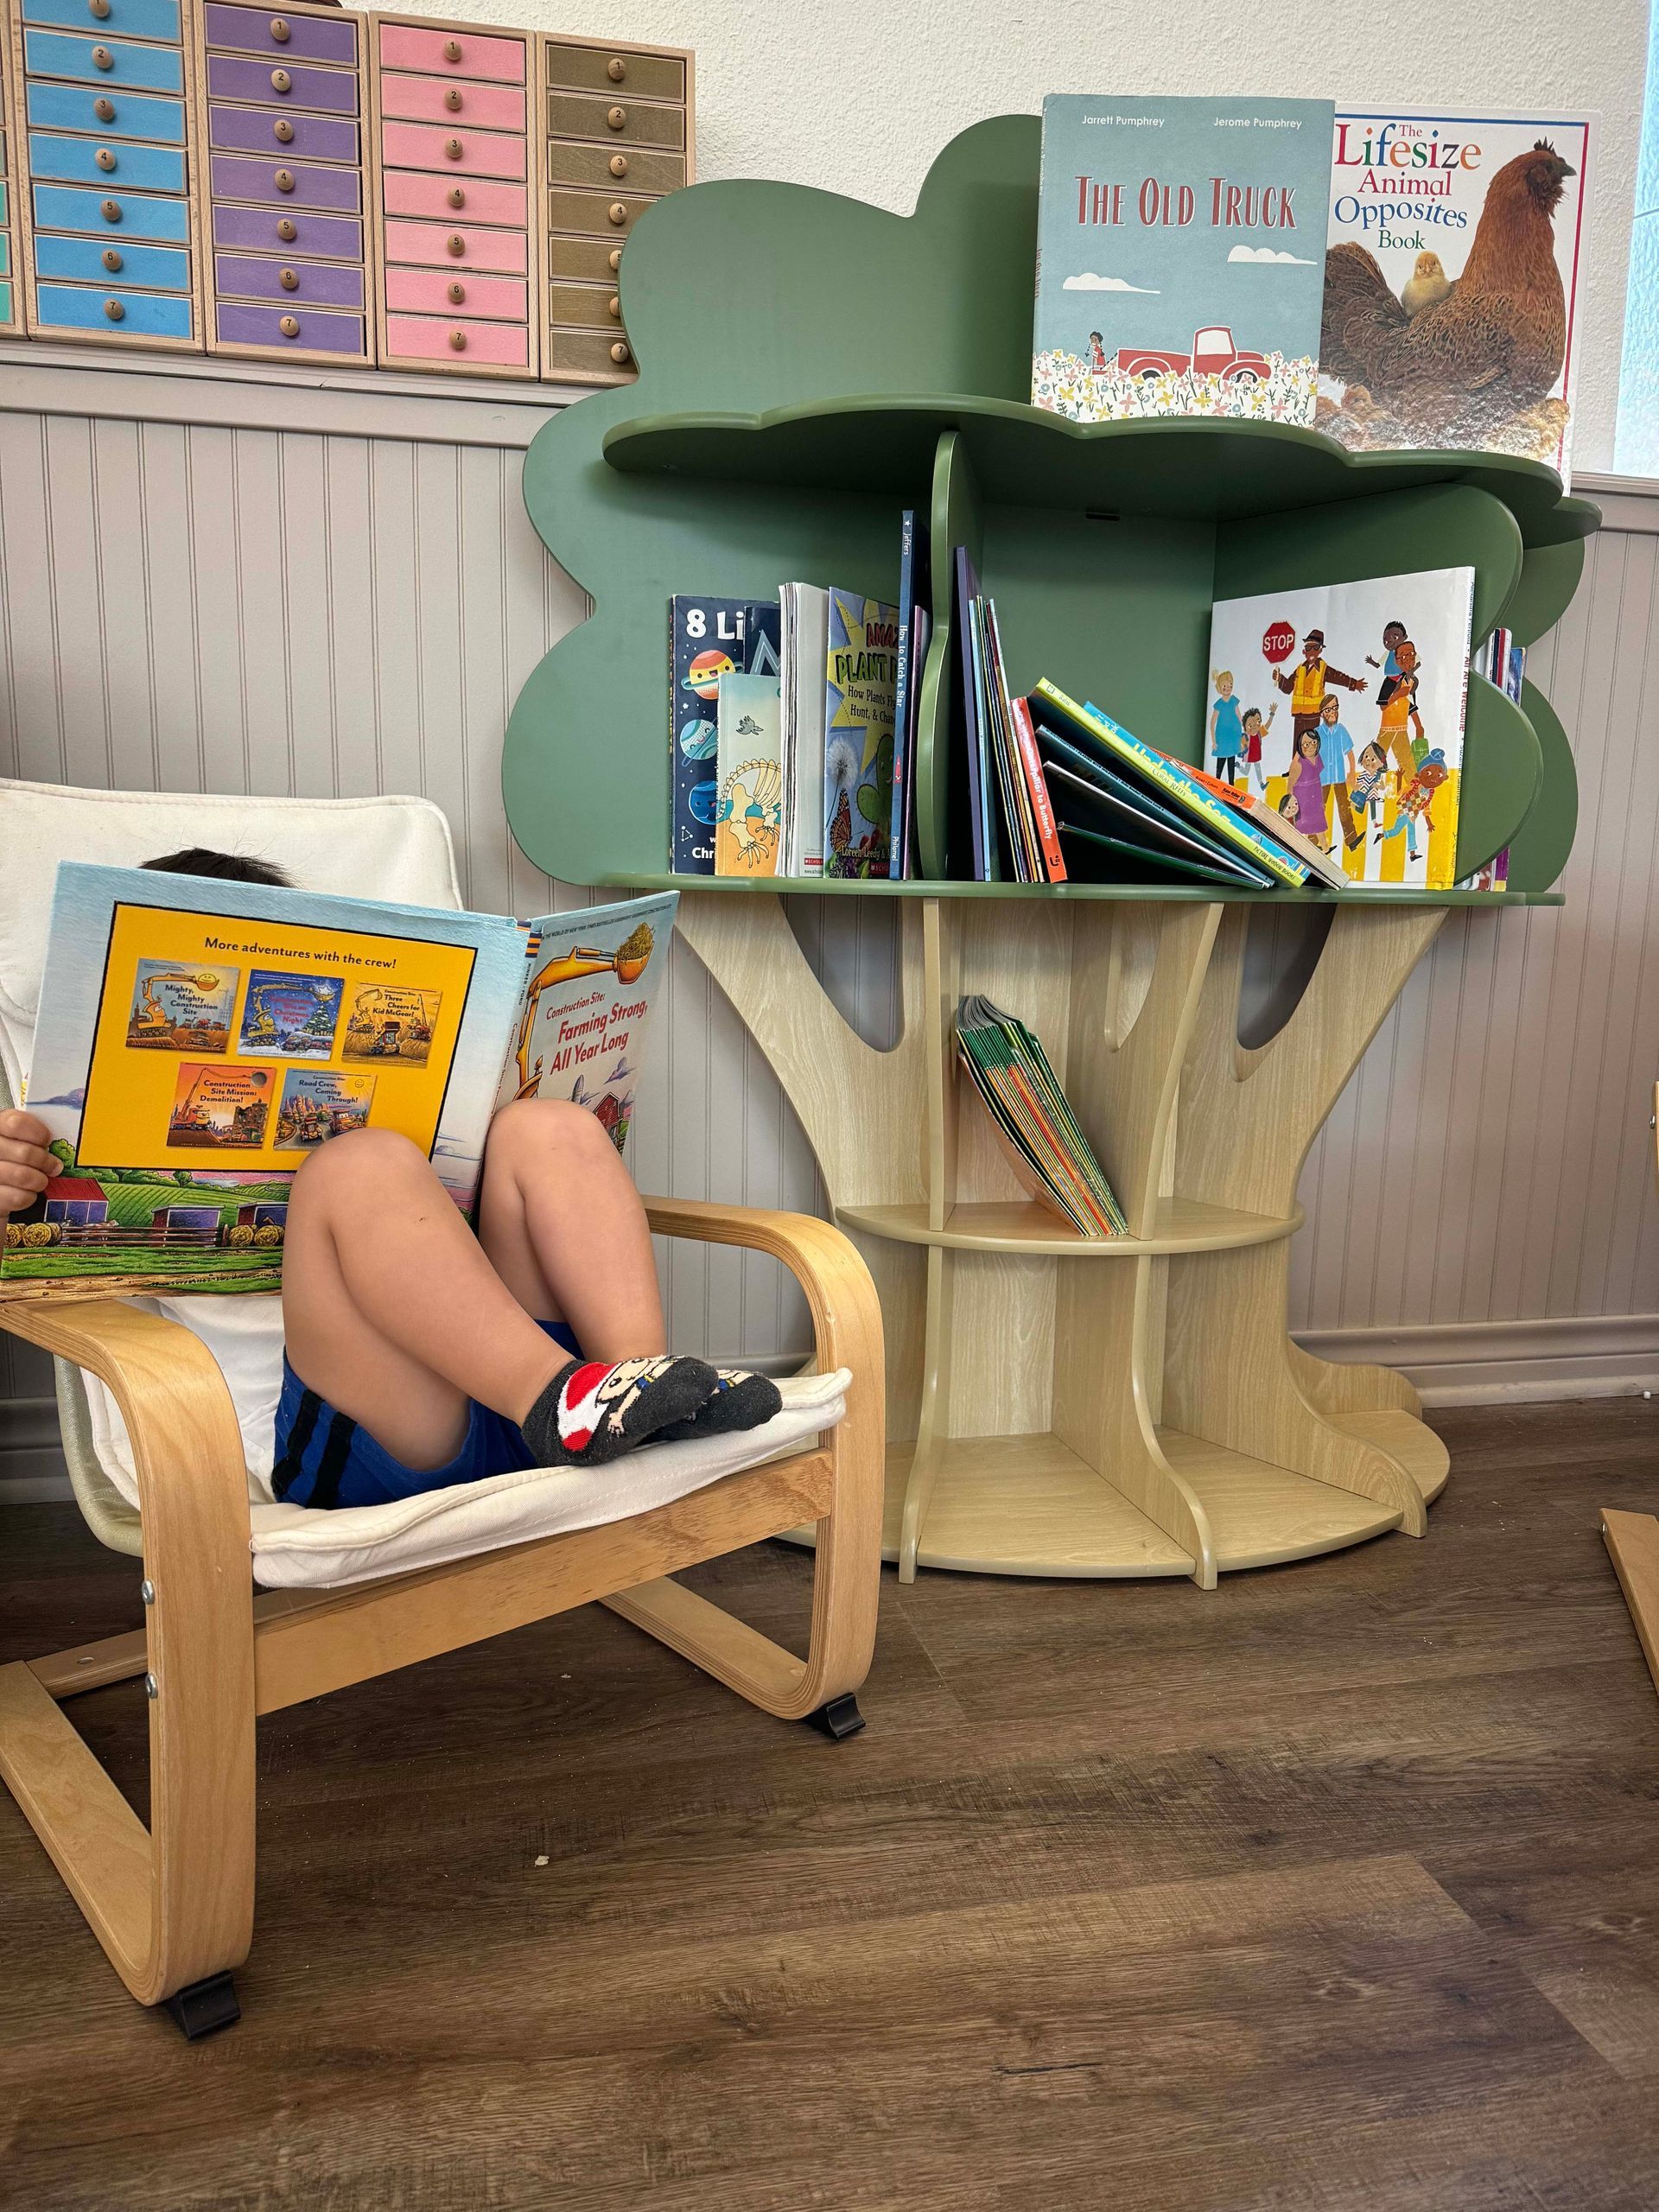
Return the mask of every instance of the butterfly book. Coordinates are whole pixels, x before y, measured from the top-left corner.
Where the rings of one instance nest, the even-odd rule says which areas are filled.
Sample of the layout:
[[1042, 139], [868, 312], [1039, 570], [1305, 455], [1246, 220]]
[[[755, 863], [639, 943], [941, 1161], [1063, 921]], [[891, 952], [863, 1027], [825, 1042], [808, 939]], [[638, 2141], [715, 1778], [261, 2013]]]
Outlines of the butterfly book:
[[6, 1221], [0, 1284], [80, 1277], [111, 1287], [223, 1293], [272, 1287], [279, 1277], [290, 1180], [307, 1156], [332, 1140], [366, 1128], [396, 1130], [419, 1147], [458, 1208], [473, 1209], [490, 1120], [499, 1105], [529, 1096], [575, 1101], [592, 1109], [621, 1151], [626, 1145], [651, 1018], [667, 965], [677, 892], [528, 921], [119, 868], [64, 862], [57, 873], [45, 968], [23, 1103], [47, 1126], [58, 1173], [33, 1205]]

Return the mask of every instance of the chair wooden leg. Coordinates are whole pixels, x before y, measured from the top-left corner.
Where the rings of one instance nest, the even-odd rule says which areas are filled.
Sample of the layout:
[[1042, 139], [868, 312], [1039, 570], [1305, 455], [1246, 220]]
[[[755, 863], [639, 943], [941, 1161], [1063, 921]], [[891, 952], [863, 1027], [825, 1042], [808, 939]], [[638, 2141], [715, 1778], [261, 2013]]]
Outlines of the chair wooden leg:
[[1655, 1685], [1659, 1688], [1659, 1520], [1650, 1514], [1608, 1509], [1601, 1516], [1602, 1534]]

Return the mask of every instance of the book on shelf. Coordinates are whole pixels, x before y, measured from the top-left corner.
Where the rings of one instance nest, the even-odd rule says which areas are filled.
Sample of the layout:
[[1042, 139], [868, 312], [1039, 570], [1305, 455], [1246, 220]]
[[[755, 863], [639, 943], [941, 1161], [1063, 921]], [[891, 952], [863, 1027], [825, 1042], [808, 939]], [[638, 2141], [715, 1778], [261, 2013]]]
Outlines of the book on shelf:
[[1354, 449], [1479, 448], [1545, 460], [1569, 478], [1581, 283], [1586, 265], [1584, 229], [1596, 118], [1541, 112], [1532, 117], [1470, 108], [1446, 112], [1381, 106], [1336, 112], [1331, 166], [1317, 426]]
[[651, 1019], [666, 965], [678, 894], [674, 892], [521, 922], [507, 918], [82, 863], [62, 863], [58, 870], [24, 1103], [46, 1125], [59, 1171], [34, 1205], [6, 1223], [0, 1280], [140, 1277], [159, 1287], [220, 1293], [269, 1287], [281, 1264], [289, 1186], [303, 1159], [332, 1137], [364, 1127], [396, 1130], [420, 1147], [457, 1207], [472, 1209], [490, 1120], [499, 1105], [527, 1096], [575, 1101], [591, 1109], [620, 1150], [626, 1146]]
[[1460, 567], [1242, 597], [1216, 603], [1211, 627], [1211, 703], [1205, 723], [1206, 767], [1220, 782], [1236, 782], [1340, 865], [1347, 889], [1453, 887], [1474, 582], [1473, 569]]
[[780, 680], [778, 675], [728, 671], [721, 678], [717, 702], [719, 795], [715, 836], [716, 876], [774, 877], [780, 873], [784, 807]]
[[823, 874], [823, 804], [826, 691], [823, 677], [829, 652], [830, 594], [823, 588], [793, 581], [779, 586], [782, 623], [781, 696], [785, 797], [785, 876], [810, 880]]
[[1050, 94], [1043, 102], [1032, 403], [1079, 421], [1202, 413], [1305, 424], [1313, 421], [1334, 104], [1325, 99], [1219, 99]]
[[901, 520], [899, 592], [898, 609], [898, 656], [894, 709], [893, 766], [889, 832], [889, 874], [897, 880], [918, 874], [914, 848], [914, 774], [919, 721], [921, 682], [931, 624], [927, 610], [928, 567], [925, 538], [918, 532], [915, 510], [906, 508]]
[[836, 878], [886, 878], [888, 874], [898, 647], [898, 607], [833, 587], [830, 592], [829, 630], [824, 675], [823, 873]]
[[1036, 1034], [980, 994], [962, 999], [955, 1018], [958, 1056], [965, 1074], [987, 1110], [994, 1132], [1021, 1186], [1042, 1205], [1068, 1222], [1083, 1239], [1099, 1240], [1128, 1234], [1128, 1224], [1103, 1169], [1077, 1120]]
[[780, 624], [777, 603], [696, 594], [675, 594], [670, 602], [670, 748], [671, 772], [671, 873], [709, 875], [715, 872], [715, 831], [720, 798], [717, 706], [721, 676], [728, 670], [778, 673]]
[[[1473, 654], [1471, 664], [1475, 671], [1501, 690], [1517, 706], [1522, 703], [1525, 677], [1527, 648], [1517, 642], [1510, 630], [1499, 626]], [[1459, 881], [1459, 888], [1499, 893], [1507, 889], [1510, 849], [1504, 847], [1485, 865]]]

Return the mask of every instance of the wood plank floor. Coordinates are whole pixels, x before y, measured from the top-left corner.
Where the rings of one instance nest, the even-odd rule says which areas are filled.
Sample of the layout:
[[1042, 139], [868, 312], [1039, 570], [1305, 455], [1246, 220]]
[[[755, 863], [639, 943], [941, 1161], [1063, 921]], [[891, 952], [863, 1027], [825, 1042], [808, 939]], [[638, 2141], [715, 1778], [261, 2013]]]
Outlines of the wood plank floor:
[[[649, 2202], [692, 2212], [1652, 2212], [1659, 2204], [1659, 1707], [1596, 1531], [1599, 1506], [1659, 1509], [1659, 1400], [1444, 1414], [1453, 1478], [1423, 1544], [1395, 1535], [1338, 1558], [1225, 1580], [1221, 1587], [887, 1580], [865, 1734], [841, 1746], [755, 1713], [610, 1615], [591, 1609], [261, 1724], [259, 1916], [238, 2028], [194, 2049], [126, 1999], [11, 1802], [0, 1793], [0, 2203], [43, 2212], [306, 2206], [327, 2212], [627, 2212]], [[0, 1657], [23, 1656], [137, 1624], [137, 1565], [98, 1551], [67, 1507], [0, 1514]], [[776, 1634], [801, 1617], [806, 1559], [770, 1545], [698, 1578]], [[125, 1685], [71, 1708], [124, 1787], [140, 1792], [144, 1700]]]

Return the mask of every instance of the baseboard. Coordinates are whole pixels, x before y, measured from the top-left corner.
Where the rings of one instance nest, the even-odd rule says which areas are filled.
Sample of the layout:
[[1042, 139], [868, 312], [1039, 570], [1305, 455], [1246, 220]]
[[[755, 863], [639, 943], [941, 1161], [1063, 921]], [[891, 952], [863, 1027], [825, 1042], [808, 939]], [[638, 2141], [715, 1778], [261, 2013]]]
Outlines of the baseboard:
[[57, 1407], [54, 1398], [0, 1400], [0, 1505], [67, 1501], [73, 1496], [60, 1447]]
[[1609, 1395], [1636, 1395], [1659, 1388], [1659, 1315], [1585, 1317], [1297, 1332], [1297, 1341], [1314, 1357], [1342, 1363], [1374, 1363], [1397, 1369], [1417, 1388], [1427, 1407], [1568, 1400]]

